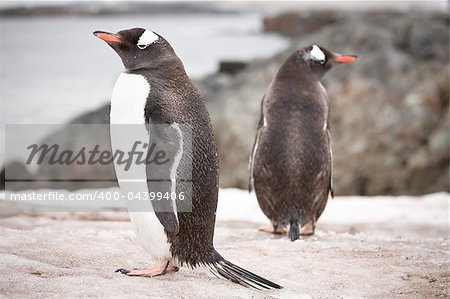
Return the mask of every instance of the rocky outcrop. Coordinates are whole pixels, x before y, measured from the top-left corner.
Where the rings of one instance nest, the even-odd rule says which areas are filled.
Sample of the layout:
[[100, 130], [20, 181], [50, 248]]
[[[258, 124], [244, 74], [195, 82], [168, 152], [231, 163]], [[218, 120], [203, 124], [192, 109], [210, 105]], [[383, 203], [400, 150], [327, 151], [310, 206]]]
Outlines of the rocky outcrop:
[[345, 17], [345, 13], [339, 13], [328, 11], [308, 11], [303, 13], [295, 12], [287, 12], [276, 16], [266, 17], [263, 20], [264, 31], [278, 33], [290, 37], [296, 37], [314, 32], [339, 21]]
[[[64, 165], [54, 164], [50, 166], [48, 162], [52, 153], [45, 155], [36, 172], [31, 171], [20, 162], [15, 161], [7, 165], [5, 169], [0, 174], [1, 188], [5, 188], [5, 178], [7, 181], [6, 188], [14, 190], [43, 188], [75, 190], [89, 188], [101, 188], [117, 186], [115, 179], [115, 173], [112, 164], [102, 165], [98, 163], [93, 164], [88, 163]], [[39, 143], [39, 146], [44, 144], [51, 146], [57, 144], [60, 148], [59, 154], [64, 150], [69, 150], [78, 153], [81, 148], [85, 147], [89, 150], [98, 145], [100, 151], [105, 150], [110, 151], [109, 134], [109, 130], [108, 126], [96, 126], [94, 125], [109, 124], [109, 104], [97, 110], [86, 113], [72, 120], [68, 125], [62, 126], [55, 126], [58, 130], [50, 134]], [[90, 124], [94, 126], [73, 126], [77, 124]]]

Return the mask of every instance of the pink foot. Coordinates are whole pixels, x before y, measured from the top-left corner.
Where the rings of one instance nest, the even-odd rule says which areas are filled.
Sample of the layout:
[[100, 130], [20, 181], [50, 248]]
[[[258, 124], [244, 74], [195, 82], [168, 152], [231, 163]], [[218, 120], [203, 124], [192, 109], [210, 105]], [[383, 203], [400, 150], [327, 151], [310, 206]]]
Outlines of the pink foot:
[[257, 230], [264, 232], [274, 234], [286, 234], [287, 232], [284, 226], [282, 225], [278, 225], [276, 229], [275, 228], [273, 225], [269, 226], [265, 225], [267, 226], [262, 226]]
[[302, 235], [306, 236], [307, 235], [313, 235], [315, 230], [314, 225], [312, 220], [310, 220], [310, 221], [299, 229], [299, 234]]
[[166, 274], [166, 273], [171, 272], [175, 272], [179, 270], [179, 269], [176, 265], [173, 259], [158, 259], [156, 263], [155, 267], [151, 268], [132, 270], [123, 269], [123, 268], [117, 270], [114, 272], [119, 272], [128, 276], [136, 276], [153, 277]]

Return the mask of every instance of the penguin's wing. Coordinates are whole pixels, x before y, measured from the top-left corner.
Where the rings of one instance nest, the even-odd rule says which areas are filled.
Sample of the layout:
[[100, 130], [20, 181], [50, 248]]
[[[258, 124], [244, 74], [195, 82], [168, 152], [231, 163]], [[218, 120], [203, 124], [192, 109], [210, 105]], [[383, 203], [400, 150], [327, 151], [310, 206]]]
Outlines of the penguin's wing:
[[[330, 158], [328, 167], [329, 171], [329, 180], [328, 195], [331, 195], [332, 199], [334, 197], [334, 193], [333, 170], [333, 156], [332, 145], [331, 130], [329, 122], [329, 114], [327, 114], [325, 122], [325, 126], [329, 151]], [[326, 103], [329, 103], [329, 101], [327, 93], [325, 89], [321, 83], [319, 83], [319, 86], [322, 91], [322, 94]]]
[[179, 221], [177, 207], [177, 172], [180, 162], [180, 152], [182, 156], [183, 149], [181, 129], [178, 124], [152, 124], [148, 126], [149, 138], [149, 151], [147, 156], [151, 161], [152, 157], [149, 155], [154, 155], [162, 151], [166, 156], [158, 162], [146, 162], [147, 183], [149, 194], [153, 194], [149, 198], [156, 216], [167, 232], [177, 234], [179, 231]]
[[253, 168], [255, 158], [259, 140], [260, 135], [262, 130], [264, 126], [263, 103], [264, 104], [265, 95], [264, 95], [261, 102], [260, 113], [260, 120], [259, 120], [256, 132], [255, 140], [254, 142], [251, 156], [249, 158], [249, 180], [248, 189], [250, 193], [252, 191], [254, 187]]
[[329, 175], [329, 187], [328, 194], [330, 194], [333, 199], [334, 195], [334, 191], [333, 172], [333, 158], [332, 143], [330, 127], [327, 123], [326, 135], [327, 134], [328, 139], [328, 143], [330, 154], [330, 159], [329, 170], [330, 168]]

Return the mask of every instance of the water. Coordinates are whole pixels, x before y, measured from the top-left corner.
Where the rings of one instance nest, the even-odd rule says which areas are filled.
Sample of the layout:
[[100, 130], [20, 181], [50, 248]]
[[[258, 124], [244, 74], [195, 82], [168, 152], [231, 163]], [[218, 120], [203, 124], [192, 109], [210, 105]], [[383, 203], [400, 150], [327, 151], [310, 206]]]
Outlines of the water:
[[[156, 31], [165, 37], [172, 45], [183, 62], [188, 73], [194, 79], [216, 71], [218, 60], [223, 59], [234, 59], [247, 60], [270, 56], [287, 46], [287, 40], [275, 35], [261, 34], [261, 14], [237, 14], [235, 15], [178, 15], [85, 17], [9, 18], [0, 20], [0, 72], [1, 124], [0, 140], [4, 140], [4, 124], [13, 123], [37, 124], [44, 123], [64, 123], [83, 112], [94, 109], [108, 102], [115, 81], [122, 69], [122, 64], [116, 53], [103, 42], [92, 35], [92, 31], [99, 30], [115, 32], [125, 28], [142, 27]], [[4, 158], [4, 146], [0, 150], [0, 163]]]

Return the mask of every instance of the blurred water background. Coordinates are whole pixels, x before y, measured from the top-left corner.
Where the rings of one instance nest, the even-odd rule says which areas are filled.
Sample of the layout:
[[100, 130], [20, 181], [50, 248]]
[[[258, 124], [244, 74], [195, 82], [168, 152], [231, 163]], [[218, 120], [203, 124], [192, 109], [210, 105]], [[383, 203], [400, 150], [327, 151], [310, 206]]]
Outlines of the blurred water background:
[[[65, 123], [75, 116], [103, 105], [108, 101], [116, 78], [123, 68], [120, 60], [116, 53], [105, 44], [91, 34], [96, 30], [115, 32], [126, 28], [141, 27], [148, 28], [162, 34], [172, 45], [183, 62], [188, 73], [193, 78], [199, 78], [217, 70], [218, 61], [222, 59], [247, 60], [269, 56], [286, 47], [288, 41], [280, 35], [261, 33], [261, 13], [244, 13], [242, 14], [181, 14], [85, 17], [64, 16], [52, 17], [33, 17], [1, 18], [0, 23], [0, 90], [2, 117], [0, 123], [1, 128], [7, 123], [38, 124]], [[0, 140], [4, 140], [4, 129], [0, 133]], [[3, 146], [0, 153], [0, 161], [3, 161]]]

